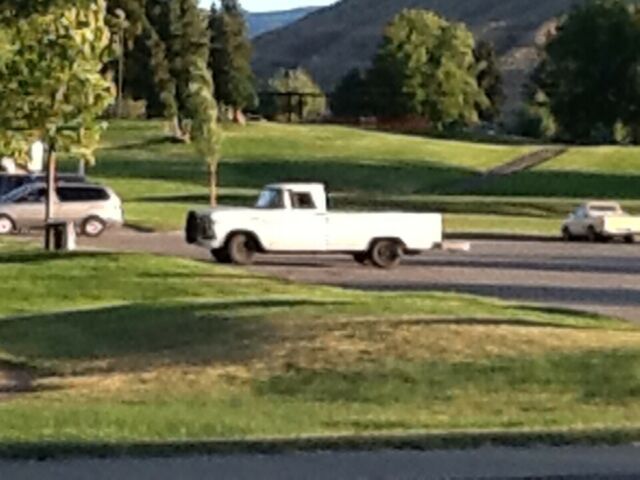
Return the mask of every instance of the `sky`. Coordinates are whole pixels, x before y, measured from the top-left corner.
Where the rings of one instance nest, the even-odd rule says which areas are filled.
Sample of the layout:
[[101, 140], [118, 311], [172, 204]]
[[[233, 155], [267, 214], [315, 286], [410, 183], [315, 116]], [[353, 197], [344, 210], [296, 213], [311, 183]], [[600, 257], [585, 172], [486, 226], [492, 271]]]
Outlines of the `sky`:
[[[322, 6], [334, 3], [337, 0], [241, 0], [242, 7], [251, 12], [274, 11], [291, 9], [306, 6]], [[210, 6], [212, 0], [200, 0], [201, 5], [208, 7]]]

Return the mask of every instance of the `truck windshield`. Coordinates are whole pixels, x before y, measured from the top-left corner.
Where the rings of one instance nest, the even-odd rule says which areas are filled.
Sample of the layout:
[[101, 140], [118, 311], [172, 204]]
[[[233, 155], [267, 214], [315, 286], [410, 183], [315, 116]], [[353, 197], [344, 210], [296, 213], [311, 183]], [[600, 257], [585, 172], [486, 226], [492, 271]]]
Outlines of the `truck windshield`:
[[284, 209], [284, 196], [282, 190], [270, 189], [262, 191], [259, 197], [256, 204], [256, 208], [263, 209]]

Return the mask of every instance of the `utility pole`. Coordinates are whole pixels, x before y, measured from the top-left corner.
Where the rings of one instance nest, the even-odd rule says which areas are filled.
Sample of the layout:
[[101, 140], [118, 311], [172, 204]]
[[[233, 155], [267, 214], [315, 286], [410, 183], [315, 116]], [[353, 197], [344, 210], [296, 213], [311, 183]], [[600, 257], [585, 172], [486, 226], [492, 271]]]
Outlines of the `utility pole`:
[[55, 217], [55, 196], [56, 174], [56, 158], [55, 143], [51, 140], [48, 145], [47, 162], [47, 168], [46, 189], [47, 187], [45, 214], [45, 250], [52, 251], [54, 248], [53, 230], [48, 226]]

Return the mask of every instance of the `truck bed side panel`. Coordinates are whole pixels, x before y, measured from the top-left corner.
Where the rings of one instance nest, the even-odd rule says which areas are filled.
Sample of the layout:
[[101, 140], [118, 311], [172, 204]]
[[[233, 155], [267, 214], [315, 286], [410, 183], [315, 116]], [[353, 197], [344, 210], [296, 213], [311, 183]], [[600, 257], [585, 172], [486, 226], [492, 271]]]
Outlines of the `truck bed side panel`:
[[420, 251], [429, 250], [442, 242], [442, 216], [438, 214], [369, 213], [329, 213], [327, 220], [327, 250], [332, 251], [363, 251], [368, 248], [372, 239], [379, 238], [397, 238], [404, 242], [408, 250]]

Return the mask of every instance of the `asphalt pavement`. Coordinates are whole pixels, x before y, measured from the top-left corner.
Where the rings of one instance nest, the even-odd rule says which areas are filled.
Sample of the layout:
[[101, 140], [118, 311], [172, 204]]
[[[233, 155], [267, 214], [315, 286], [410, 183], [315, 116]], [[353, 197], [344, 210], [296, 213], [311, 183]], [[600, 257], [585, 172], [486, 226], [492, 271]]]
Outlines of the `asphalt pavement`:
[[76, 459], [35, 462], [14, 462], [0, 461], [0, 478], [10, 480], [186, 480], [214, 479], [253, 480], [336, 480], [375, 479], [379, 480], [430, 479], [537, 479], [594, 480], [598, 479], [627, 480], [640, 478], [640, 448], [633, 446], [616, 447], [575, 447], [520, 449], [487, 447], [475, 450], [457, 451], [407, 451], [294, 453], [274, 455], [242, 455], [159, 458]]
[[[471, 240], [471, 250], [467, 252], [434, 251], [417, 257], [407, 258], [399, 268], [389, 271], [360, 266], [347, 256], [260, 256], [252, 269], [257, 272], [294, 281], [371, 290], [442, 291], [474, 294], [553, 307], [568, 308], [594, 313], [598, 313], [640, 322], [640, 245], [628, 245], [621, 243], [598, 244], [543, 241], [525, 241]], [[209, 253], [204, 249], [186, 245], [181, 232], [148, 234], [123, 229], [107, 233], [103, 238], [95, 240], [81, 239], [81, 247], [121, 251], [137, 251], [181, 256], [210, 262]]]

